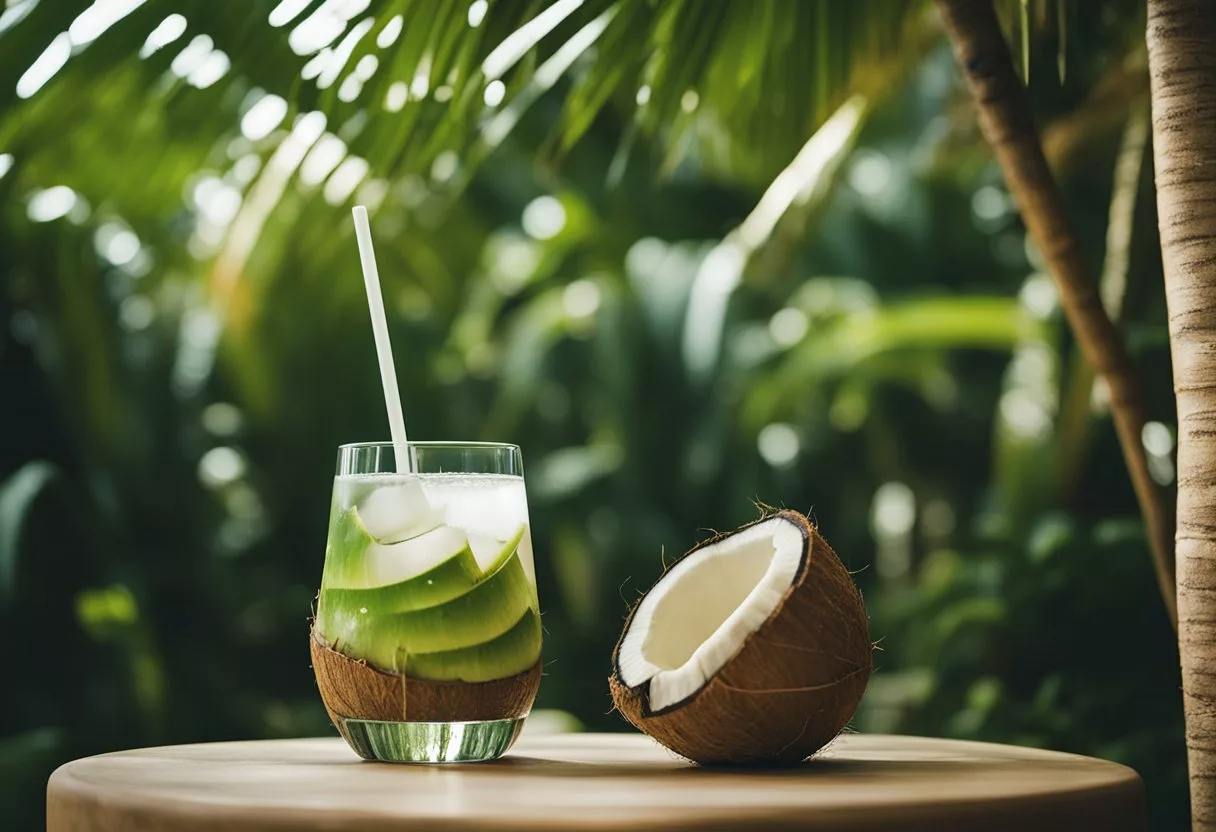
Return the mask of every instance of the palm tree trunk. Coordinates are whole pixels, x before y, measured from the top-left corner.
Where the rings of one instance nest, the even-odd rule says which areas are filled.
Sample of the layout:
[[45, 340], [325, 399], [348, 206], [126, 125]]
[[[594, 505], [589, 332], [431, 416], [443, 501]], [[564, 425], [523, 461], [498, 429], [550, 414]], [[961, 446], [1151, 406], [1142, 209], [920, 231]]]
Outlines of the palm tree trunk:
[[1194, 829], [1216, 830], [1216, 5], [1210, 0], [1148, 0], [1147, 39], [1151, 80], [1153, 142], [1160, 236], [1163, 257], [1179, 432], [1178, 459], [1178, 525], [1177, 540], [1179, 635]]
[[1044, 155], [1022, 86], [990, 0], [937, 0], [948, 34], [979, 111], [979, 125], [995, 153], [1008, 186], [1017, 201], [1030, 234], [1044, 258], [1058, 288], [1063, 309], [1084, 355], [1108, 387], [1112, 417], [1145, 524], [1158, 582], [1171, 621], [1176, 621], [1176, 611], [1172, 537], [1174, 525], [1162, 494], [1151, 478], [1141, 436], [1145, 421], [1144, 402], [1132, 364], [1119, 333], [1104, 310], [1095, 283], [1082, 258], [1079, 243]]

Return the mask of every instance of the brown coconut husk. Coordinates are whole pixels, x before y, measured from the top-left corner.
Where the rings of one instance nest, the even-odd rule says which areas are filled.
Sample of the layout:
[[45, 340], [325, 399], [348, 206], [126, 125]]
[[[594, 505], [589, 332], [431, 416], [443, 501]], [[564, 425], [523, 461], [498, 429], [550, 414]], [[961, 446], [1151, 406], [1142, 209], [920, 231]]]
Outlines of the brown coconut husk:
[[378, 670], [364, 661], [350, 658], [334, 650], [323, 642], [314, 631], [310, 639], [312, 663], [318, 687], [331, 720], [341, 729], [341, 718], [387, 721], [431, 722], [482, 721], [518, 718], [528, 714], [536, 695], [541, 677], [540, 659], [530, 670], [507, 678], [486, 682], [436, 682]]
[[[657, 713], [650, 709], [647, 682], [631, 689], [620, 681], [619, 660], [620, 640], [613, 655], [613, 673], [608, 683], [617, 708], [630, 723], [676, 753], [701, 764], [752, 765], [792, 764], [808, 758], [836, 737], [851, 719], [866, 687], [872, 668], [872, 648], [862, 596], [842, 563], [808, 518], [794, 511], [782, 510], [761, 518], [758, 523], [778, 516], [796, 524], [804, 534], [803, 563], [784, 600], [764, 623], [746, 639], [737, 653], [692, 696]], [[736, 532], [730, 532], [697, 545], [686, 556]], [[634, 616], [631, 611], [623, 632], [627, 632]]]

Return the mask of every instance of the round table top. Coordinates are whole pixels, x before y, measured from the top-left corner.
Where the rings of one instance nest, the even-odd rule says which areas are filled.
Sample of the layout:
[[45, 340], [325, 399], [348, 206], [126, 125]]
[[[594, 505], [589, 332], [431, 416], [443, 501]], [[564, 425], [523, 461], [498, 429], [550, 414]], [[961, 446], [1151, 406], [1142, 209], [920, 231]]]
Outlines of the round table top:
[[1142, 785], [1135, 771], [1117, 764], [1069, 754], [982, 743], [900, 736], [844, 735], [818, 757], [795, 768], [761, 771], [700, 769], [683, 762], [644, 736], [620, 734], [570, 734], [524, 738], [505, 758], [492, 763], [422, 766], [361, 762], [339, 738], [214, 743], [133, 750], [77, 760], [56, 770], [48, 784], [48, 832], [99, 830], [359, 830], [763, 830], [949, 829], [954, 830], [1068, 829], [1143, 830], [1146, 824]]

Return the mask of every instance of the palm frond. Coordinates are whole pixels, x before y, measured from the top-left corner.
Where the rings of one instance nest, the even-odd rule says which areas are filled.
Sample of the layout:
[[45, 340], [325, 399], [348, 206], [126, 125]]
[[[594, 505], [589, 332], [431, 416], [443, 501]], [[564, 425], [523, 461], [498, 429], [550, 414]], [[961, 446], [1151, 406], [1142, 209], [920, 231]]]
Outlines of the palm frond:
[[749, 3], [648, 2], [644, 0], [617, 0], [604, 35], [579, 71], [557, 127], [559, 153], [573, 146], [605, 105], [614, 100], [620, 112], [645, 132], [662, 135], [670, 152], [666, 163], [669, 170], [690, 149], [705, 165], [756, 181], [769, 181], [851, 91], [867, 82], [862, 66], [872, 72], [880, 60], [910, 51], [909, 30], [922, 17], [923, 5], [870, 0], [854, 3], [768, 1]]
[[[495, 2], [483, 14], [444, 0], [397, 0], [216, 4], [207, 2], [51, 3], [23, 0], [24, 18], [11, 15], [0, 60], [0, 109], [12, 115], [0, 129], [0, 145], [12, 152], [46, 140], [80, 105], [132, 113], [127, 95], [155, 88], [140, 117], [110, 125], [113, 136], [139, 142], [144, 128], [173, 133], [205, 160], [220, 136], [234, 135], [239, 119], [262, 94], [275, 94], [292, 103], [296, 115], [318, 109], [347, 146], [381, 176], [428, 170], [438, 156], [451, 151], [463, 162], [474, 144], [496, 145], [519, 113], [566, 74], [573, 84], [554, 126], [552, 152], [559, 157], [571, 149], [603, 109], [614, 104], [623, 119], [667, 140], [669, 169], [685, 150], [722, 170], [761, 180], [779, 170], [858, 81], [857, 68], [907, 47], [901, 39], [910, 21], [922, 17], [923, 4], [878, 0], [839, 3], [786, 0], [706, 4], [676, 0], [561, 0], [555, 3]], [[100, 6], [135, 9], [83, 39], [77, 22]], [[152, 185], [173, 187], [174, 176], [158, 176]], [[145, 58], [137, 63], [125, 60], [139, 51]], [[109, 181], [107, 194], [122, 183]]]
[[[212, 344], [182, 344], [197, 360], [193, 385], [208, 377], [222, 330], [231, 350], [250, 337], [285, 257], [340, 267], [350, 242], [339, 233], [312, 238], [306, 228], [332, 228], [331, 209], [353, 199], [376, 205], [395, 186], [394, 204], [412, 201], [411, 224], [435, 213], [435, 195], [464, 189], [473, 170], [508, 137], [526, 111], [561, 82], [569, 91], [553, 120], [550, 152], [557, 158], [569, 152], [605, 108], [619, 115], [632, 135], [655, 138], [669, 149], [664, 164], [671, 170], [685, 152], [724, 172], [767, 183], [793, 158], [855, 84], [861, 62], [902, 51], [900, 34], [923, 11], [923, 4], [868, 0], [847, 4], [766, 0], [752, 4], [703, 4], [681, 0], [572, 0], [457, 5], [443, 0], [325, 0], [216, 4], [207, 0], [55, 3], [26, 0], [0, 36], [0, 151], [13, 154], [15, 165], [0, 187], [27, 198], [53, 186], [68, 186], [93, 212], [93, 226], [111, 222], [133, 229], [156, 262], [156, 282], [203, 270], [214, 324], [196, 309], [196, 331], [215, 331]], [[266, 372], [251, 359], [237, 370], [253, 408], [266, 387]], [[433, 265], [402, 264], [417, 280], [434, 271]], [[444, 275], [431, 282], [432, 298], [452, 290]], [[406, 258], [425, 258], [428, 246], [417, 240]]]
[[693, 378], [705, 380], [718, 360], [730, 294], [741, 282], [751, 257], [767, 243], [774, 230], [792, 206], [827, 192], [826, 184], [846, 156], [862, 126], [868, 109], [867, 101], [859, 96], [844, 103], [809, 139], [790, 163], [773, 181], [753, 210], [741, 224], [710, 250], [700, 265], [691, 286], [683, 343], [685, 365]]

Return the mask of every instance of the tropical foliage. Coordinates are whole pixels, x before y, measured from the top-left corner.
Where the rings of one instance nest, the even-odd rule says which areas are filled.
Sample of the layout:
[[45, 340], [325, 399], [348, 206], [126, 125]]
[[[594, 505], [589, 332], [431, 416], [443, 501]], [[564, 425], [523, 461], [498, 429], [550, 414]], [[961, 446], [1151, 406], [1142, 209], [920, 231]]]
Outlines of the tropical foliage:
[[[333, 0], [238, 3], [9, 1], [0, 18], [0, 366], [5, 419], [0, 441], [0, 612], [8, 673], [0, 710], [0, 813], [35, 824], [47, 771], [72, 756], [132, 745], [328, 731], [307, 663], [306, 622], [318, 578], [334, 445], [386, 432], [348, 212], [353, 201], [370, 205], [412, 436], [516, 440], [525, 450], [550, 661], [539, 704], [569, 711], [591, 729], [619, 729], [605, 690], [607, 659], [628, 602], [706, 529], [731, 527], [754, 515], [754, 501], [811, 509], [864, 588], [882, 653], [857, 726], [1038, 744], [1121, 759], [1142, 771], [1162, 829], [1184, 813], [1185, 783], [1176, 651], [1101, 395], [1062, 324], [1055, 295], [967, 111], [948, 51], [923, 5], [893, 2], [703, 4], [633, 0], [543, 3]], [[1030, 83], [1092, 263], [1103, 263], [1134, 355], [1150, 381], [1148, 445], [1161, 483], [1172, 478], [1173, 409], [1148, 166], [1126, 164], [1146, 86], [1137, 73], [1136, 16], [1109, 2], [1091, 26], [1058, 27], [1039, 3], [1011, 24], [1050, 33], [1027, 43]]]

